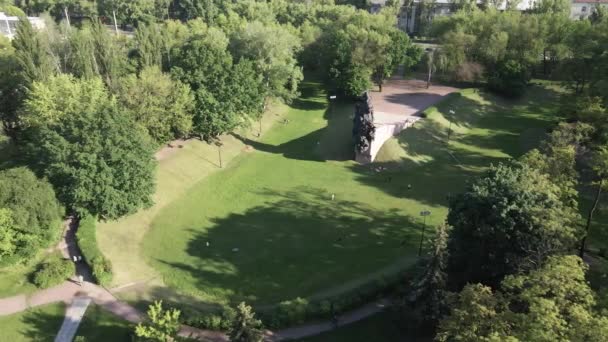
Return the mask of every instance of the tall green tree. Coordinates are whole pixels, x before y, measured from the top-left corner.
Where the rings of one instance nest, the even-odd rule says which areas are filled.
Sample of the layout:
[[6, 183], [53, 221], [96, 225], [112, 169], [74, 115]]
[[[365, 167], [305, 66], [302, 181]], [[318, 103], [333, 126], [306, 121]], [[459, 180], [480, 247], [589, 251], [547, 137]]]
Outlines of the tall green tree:
[[0, 264], [8, 264], [17, 262], [32, 256], [41, 248], [46, 247], [59, 236], [61, 229], [61, 216], [63, 212], [56, 198], [52, 186], [46, 181], [37, 179], [35, 175], [28, 169], [22, 167], [0, 171], [0, 208], [4, 209], [3, 216], [2, 233], [4, 242], [11, 241], [11, 247], [2, 247], [4, 256], [0, 260]]
[[450, 256], [448, 270], [449, 278], [452, 288], [458, 289], [468, 282], [480, 282], [487, 285], [497, 285], [505, 275], [513, 274], [522, 270], [535, 268], [542, 264], [547, 257], [564, 252], [571, 248], [581, 235], [576, 223], [579, 218], [576, 208], [564, 204], [559, 187], [552, 183], [547, 176], [525, 165], [514, 164], [493, 166], [464, 192], [451, 199], [447, 222], [453, 228], [450, 235], [449, 246]]
[[12, 216], [13, 215], [11, 210], [6, 208], [0, 208], [0, 264], [4, 258], [13, 255], [15, 251], [16, 247], [15, 241], [17, 233], [14, 229], [14, 222]]
[[152, 203], [151, 196], [154, 190], [154, 149], [150, 139], [143, 129], [133, 121], [129, 115], [120, 111], [114, 100], [109, 97], [100, 79], [78, 80], [68, 75], [61, 75], [42, 83], [35, 84], [24, 109], [25, 119], [29, 125], [27, 141], [24, 152], [31, 166], [41, 175], [47, 177], [54, 186], [61, 201], [70, 209], [82, 214], [89, 212], [104, 219], [114, 219], [133, 212]]
[[157, 301], [150, 305], [147, 312], [148, 322], [138, 324], [135, 328], [135, 333], [137, 340], [146, 341], [166, 342], [179, 340], [178, 335], [180, 325], [179, 321], [180, 315], [180, 311], [176, 309], [164, 309], [162, 305], [162, 301]]
[[258, 74], [251, 62], [242, 60], [238, 64], [233, 63], [232, 57], [227, 50], [228, 38], [220, 31], [212, 28], [208, 30], [206, 35], [192, 37], [181, 49], [177, 50], [173, 60], [172, 75], [191, 87], [195, 97], [195, 108], [193, 132], [208, 141], [216, 138], [220, 135], [229, 132], [242, 125], [249, 124], [250, 120], [258, 117], [263, 109], [264, 95], [262, 76]]
[[596, 189], [593, 202], [587, 214], [584, 234], [580, 244], [579, 255], [582, 258], [585, 252], [587, 240], [590, 231], [594, 213], [597, 210], [602, 192], [608, 189], [608, 146], [601, 146], [598, 150], [593, 152], [592, 157], [592, 163], [591, 168], [593, 172], [593, 179], [592, 183]]
[[236, 308], [236, 314], [231, 324], [229, 332], [229, 337], [231, 342], [259, 342], [263, 341], [262, 322], [256, 318], [252, 308], [243, 302], [241, 302]]
[[296, 55], [301, 48], [301, 44], [298, 37], [282, 26], [276, 25], [265, 25], [260, 22], [251, 22], [235, 33], [231, 43], [231, 50], [236, 59], [244, 58], [253, 62], [257, 71], [262, 75], [267, 96], [279, 98], [289, 102], [298, 95], [297, 91], [299, 82], [303, 79], [302, 69], [297, 65]]
[[32, 26], [28, 20], [22, 20], [17, 27], [17, 32], [15, 38], [12, 43], [15, 50], [15, 55], [20, 69], [19, 72], [25, 81], [28, 86], [35, 81], [43, 81], [59, 71], [59, 67], [53, 59], [50, 47], [46, 41], [42, 37]]
[[478, 284], [468, 284], [460, 293], [452, 306], [451, 314], [440, 323], [436, 341], [515, 341], [604, 341], [608, 336], [608, 317], [596, 311], [596, 300], [593, 292], [586, 283], [585, 276], [586, 267], [578, 256], [550, 257], [542, 268], [523, 275], [513, 275], [506, 278], [502, 283], [499, 291], [493, 292], [491, 288]]
[[118, 85], [117, 94], [119, 102], [137, 123], [141, 124], [152, 138], [158, 143], [164, 143], [174, 139], [188, 137], [192, 129], [194, 102], [194, 98], [188, 86], [178, 81], [172, 80], [170, 76], [161, 72], [158, 67], [150, 67], [142, 70], [139, 76], [133, 74], [121, 79]]

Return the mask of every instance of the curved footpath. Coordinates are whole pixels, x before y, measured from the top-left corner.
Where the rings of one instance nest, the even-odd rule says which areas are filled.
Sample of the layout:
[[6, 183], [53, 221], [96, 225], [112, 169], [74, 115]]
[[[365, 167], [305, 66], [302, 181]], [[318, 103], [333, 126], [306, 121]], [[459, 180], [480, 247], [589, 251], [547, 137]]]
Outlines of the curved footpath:
[[[63, 302], [69, 305], [63, 325], [55, 341], [72, 341], [82, 318], [89, 303], [93, 302], [116, 316], [133, 323], [141, 322], [145, 316], [132, 306], [119, 300], [108, 290], [93, 283], [92, 273], [88, 265], [83, 262], [77, 262], [75, 276], [62, 284], [36, 292], [28, 296], [21, 295], [0, 299], [0, 316], [9, 315], [39, 306], [59, 302]], [[297, 339], [316, 335], [337, 328], [332, 321], [323, 321], [276, 331], [265, 330], [265, 340], [275, 342]], [[81, 256], [76, 241], [77, 222], [71, 217], [65, 221], [62, 239], [57, 247], [66, 259], [73, 260], [73, 256]], [[389, 299], [382, 299], [337, 317], [339, 326], [352, 323], [373, 315], [381, 311], [389, 305]], [[220, 342], [229, 342], [228, 336], [224, 333], [215, 331], [205, 330], [183, 325], [178, 335], [203, 341]], [[79, 276], [83, 276], [84, 282], [81, 286], [77, 280]]]

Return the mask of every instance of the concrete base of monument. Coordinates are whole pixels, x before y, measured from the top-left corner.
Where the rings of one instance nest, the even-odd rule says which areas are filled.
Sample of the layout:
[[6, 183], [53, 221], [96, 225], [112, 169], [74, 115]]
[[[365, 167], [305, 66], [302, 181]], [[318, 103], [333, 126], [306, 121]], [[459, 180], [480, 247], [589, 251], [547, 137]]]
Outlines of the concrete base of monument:
[[[417, 116], [398, 117], [389, 113], [376, 112], [374, 115], [375, 120], [374, 125], [376, 128], [374, 141], [373, 139], [370, 149], [364, 152], [360, 152], [356, 151], [355, 160], [362, 164], [368, 164], [373, 162], [384, 143], [390, 138], [399, 134], [404, 130], [415, 125], [413, 124], [422, 118]], [[399, 119], [396, 122], [395, 119]]]
[[418, 115], [427, 108], [439, 102], [449, 94], [459, 90], [452, 87], [440, 85], [433, 85], [427, 89], [425, 80], [404, 79], [400, 75], [403, 73], [397, 73], [396, 76], [385, 82], [382, 92], [372, 90], [368, 93], [370, 97], [374, 113], [374, 126], [376, 127], [375, 138], [372, 142], [369, 150], [363, 153], [356, 153], [356, 161], [365, 164], [373, 162], [384, 143], [392, 137], [411, 127], [422, 118]]

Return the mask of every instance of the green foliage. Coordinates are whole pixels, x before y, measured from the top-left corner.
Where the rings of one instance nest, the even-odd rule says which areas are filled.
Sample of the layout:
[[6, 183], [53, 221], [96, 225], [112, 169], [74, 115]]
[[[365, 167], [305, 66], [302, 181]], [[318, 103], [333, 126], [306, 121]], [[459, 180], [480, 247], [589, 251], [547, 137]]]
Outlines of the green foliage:
[[297, 86], [303, 78], [302, 70], [297, 64], [295, 54], [302, 48], [298, 37], [292, 34], [288, 29], [278, 25], [265, 25], [260, 22], [251, 22], [235, 33], [231, 43], [231, 49], [235, 59], [245, 58], [252, 61], [255, 66], [256, 71], [262, 75], [267, 95], [272, 97], [290, 101], [298, 95]]
[[550, 257], [543, 267], [528, 274], [507, 276], [501, 285], [501, 290], [493, 293], [491, 289], [480, 284], [466, 285], [453, 304], [451, 314], [443, 320], [439, 326], [438, 341], [596, 341], [604, 341], [608, 336], [608, 317], [595, 312], [596, 303], [593, 292], [586, 283], [585, 276], [586, 267], [580, 259], [574, 256]]
[[29, 21], [25, 20], [20, 22], [17, 28], [16, 36], [12, 43], [15, 50], [15, 55], [19, 68], [19, 74], [24, 80], [26, 85], [30, 85], [35, 81], [44, 81], [54, 74], [58, 72], [58, 67], [52, 57], [48, 41], [44, 39], [42, 35], [36, 31], [34, 29]]
[[18, 109], [24, 96], [24, 93], [22, 85], [23, 79], [20, 77], [18, 60], [15, 55], [15, 51], [8, 38], [0, 35], [0, 119], [3, 128], [6, 133], [15, 136], [15, 132], [19, 124], [17, 116]]
[[[31, 124], [28, 136], [28, 143], [24, 149], [30, 163], [38, 173], [47, 177], [54, 185], [60, 199], [67, 206], [79, 213], [89, 212], [106, 219], [116, 218], [133, 212], [140, 208], [151, 204], [151, 195], [154, 190], [153, 174], [154, 170], [153, 149], [150, 140], [138, 125], [134, 124], [129, 116], [119, 111], [115, 103], [108, 95], [99, 79], [77, 80], [69, 76], [63, 75], [51, 79], [46, 83], [37, 84], [31, 94], [25, 109], [27, 119]], [[67, 93], [66, 89], [75, 89]]]
[[64, 258], [58, 253], [49, 257], [39, 268], [33, 275], [32, 282], [40, 288], [46, 288], [60, 284], [66, 280], [74, 274], [74, 265], [71, 261], [63, 259]]
[[446, 270], [448, 265], [449, 253], [448, 249], [449, 227], [445, 226], [439, 226], [436, 232], [429, 260], [422, 275], [414, 282], [412, 291], [408, 299], [409, 304], [401, 309], [407, 314], [413, 307], [422, 309], [418, 314], [419, 323], [416, 326], [426, 328], [431, 327], [435, 327], [438, 322], [444, 315], [447, 309], [447, 277]]
[[243, 301], [235, 309], [236, 313], [229, 331], [229, 337], [231, 342], [259, 342], [263, 341], [262, 322], [255, 318], [255, 314], [250, 306], [246, 305]]
[[0, 261], [2, 261], [5, 257], [13, 255], [15, 251], [15, 247], [16, 232], [14, 229], [14, 222], [12, 216], [12, 210], [4, 208], [0, 208]]
[[0, 4], [0, 12], [3, 12], [8, 16], [26, 17], [25, 11], [24, 13], [23, 10], [16, 6], [12, 5], [4, 5]]
[[[2, 263], [13, 263], [33, 256], [40, 248], [45, 247], [59, 235], [61, 227], [60, 222], [62, 211], [55, 197], [55, 193], [49, 183], [38, 179], [28, 168], [16, 168], [0, 171], [0, 207], [3, 212], [3, 231], [7, 239], [12, 240], [12, 247], [5, 250], [1, 259]], [[7, 254], [8, 250], [13, 253]]]
[[148, 322], [140, 323], [135, 327], [135, 334], [138, 340], [145, 341], [156, 341], [160, 342], [173, 341], [177, 336], [180, 326], [179, 318], [180, 316], [180, 311], [175, 309], [163, 309], [162, 305], [162, 301], [157, 301], [152, 305], [150, 305], [148, 311], [147, 310]]
[[228, 39], [221, 31], [214, 29], [209, 29], [206, 35], [193, 37], [176, 53], [172, 70], [174, 76], [191, 87], [195, 97], [195, 108], [193, 132], [206, 140], [211, 140], [240, 126], [248, 124], [249, 119], [258, 117], [263, 108], [263, 96], [264, 92], [261, 76], [257, 74], [251, 62], [241, 60], [238, 64], [234, 64], [231, 56], [227, 50]]
[[575, 208], [564, 204], [561, 197], [561, 191], [547, 176], [525, 165], [514, 163], [510, 165], [501, 164], [491, 168], [463, 193], [451, 199], [447, 222], [453, 227], [449, 243], [450, 258], [448, 270], [451, 286], [458, 289], [467, 282], [478, 282], [491, 285], [497, 284], [505, 275], [513, 274], [523, 269], [535, 268], [551, 255], [564, 252], [573, 246], [580, 234], [579, 227], [575, 224], [579, 217]]
[[94, 216], [90, 215], [84, 215], [79, 221], [79, 225], [76, 236], [79, 248], [83, 255], [84, 260], [88, 263], [92, 270], [93, 275], [97, 283], [101, 285], [106, 286], [110, 284], [112, 279], [112, 267], [110, 261], [106, 259], [100, 250], [98, 249], [96, 237], [96, 220]]
[[[68, 38], [67, 52], [57, 51], [54, 53], [63, 59], [64, 72], [69, 73], [81, 78], [90, 78], [99, 77], [109, 86], [113, 86], [116, 81], [122, 76], [126, 74], [129, 69], [125, 44], [111, 34], [104, 25], [98, 21], [94, 21], [91, 25], [87, 25], [80, 29], [71, 29], [66, 34]], [[56, 50], [63, 48], [60, 46], [55, 48]]]
[[523, 95], [529, 78], [527, 71], [524, 66], [514, 60], [508, 60], [499, 63], [496, 67], [495, 71], [492, 72], [488, 78], [488, 84], [489, 88], [501, 94], [512, 97], [517, 97]]
[[189, 87], [178, 81], [172, 80], [170, 76], [161, 72], [157, 66], [143, 69], [139, 75], [130, 75], [120, 81], [117, 88], [117, 95], [120, 103], [136, 122], [142, 125], [156, 142], [161, 144], [174, 139], [188, 137], [192, 128], [192, 113], [194, 105], [194, 99]]

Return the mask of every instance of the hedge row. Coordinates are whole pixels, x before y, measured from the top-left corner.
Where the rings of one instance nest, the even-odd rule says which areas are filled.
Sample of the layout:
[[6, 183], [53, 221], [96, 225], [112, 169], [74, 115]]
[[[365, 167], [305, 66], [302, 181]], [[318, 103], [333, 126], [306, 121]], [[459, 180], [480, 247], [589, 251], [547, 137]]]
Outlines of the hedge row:
[[46, 288], [60, 284], [73, 275], [75, 270], [74, 265], [71, 261], [65, 260], [60, 253], [54, 253], [48, 257], [48, 259], [43, 262], [34, 273], [32, 279], [33, 283], [40, 288]]
[[[380, 277], [376, 280], [333, 297], [317, 300], [298, 298], [280, 303], [269, 309], [258, 310], [256, 313], [267, 328], [276, 329], [301, 324], [311, 320], [324, 319], [331, 319], [333, 315], [337, 315], [357, 308], [393, 292], [401, 284], [405, 284], [405, 273], [397, 273]], [[213, 312], [203, 313], [186, 309], [182, 311], [184, 323], [201, 329], [220, 330], [227, 330], [235, 311], [227, 306]]]
[[92, 269], [92, 272], [96, 282], [101, 285], [110, 285], [113, 276], [111, 262], [107, 259], [106, 259], [98, 248], [96, 238], [96, 220], [94, 216], [90, 215], [86, 215], [81, 218], [79, 223], [79, 227], [76, 235], [78, 244], [84, 259]]

